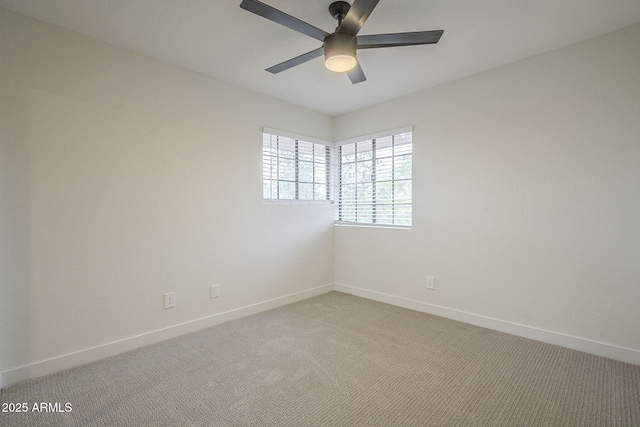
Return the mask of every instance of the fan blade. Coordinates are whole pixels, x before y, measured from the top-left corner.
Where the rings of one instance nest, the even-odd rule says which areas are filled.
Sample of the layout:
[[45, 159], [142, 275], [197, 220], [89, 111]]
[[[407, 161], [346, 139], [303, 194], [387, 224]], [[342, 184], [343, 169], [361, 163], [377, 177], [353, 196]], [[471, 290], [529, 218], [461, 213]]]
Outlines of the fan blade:
[[357, 62], [355, 67], [349, 71], [347, 72], [348, 76], [353, 84], [359, 83], [365, 81], [366, 81], [366, 77], [361, 67], [359, 62]]
[[322, 56], [324, 52], [323, 47], [314, 50], [293, 58], [271, 67], [265, 70], [271, 73], [276, 74], [311, 60], [316, 58]]
[[346, 16], [336, 31], [339, 32], [346, 32], [355, 35], [358, 33], [373, 10], [380, 0], [354, 0]]
[[435, 30], [431, 31], [412, 32], [402, 33], [380, 34], [360, 36], [357, 37], [357, 49], [377, 48], [431, 44], [438, 43], [444, 31], [442, 30]]
[[243, 0], [240, 7], [274, 22], [280, 24], [296, 31], [314, 38], [320, 41], [324, 41], [324, 38], [330, 34], [312, 25], [261, 2], [257, 0]]

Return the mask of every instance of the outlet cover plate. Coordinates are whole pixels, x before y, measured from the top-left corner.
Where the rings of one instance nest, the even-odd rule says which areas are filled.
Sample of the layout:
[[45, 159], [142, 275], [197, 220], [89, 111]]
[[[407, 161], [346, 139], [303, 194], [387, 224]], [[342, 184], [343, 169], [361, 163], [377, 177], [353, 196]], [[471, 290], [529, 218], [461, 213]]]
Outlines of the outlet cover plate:
[[219, 285], [220, 284], [212, 284], [214, 285], [210, 285], [210, 298], [216, 298], [220, 296]]
[[174, 308], [176, 305], [176, 293], [174, 292], [164, 293], [164, 307], [165, 309]]
[[427, 276], [427, 281], [426, 288], [431, 290], [435, 290], [435, 277], [433, 276]]

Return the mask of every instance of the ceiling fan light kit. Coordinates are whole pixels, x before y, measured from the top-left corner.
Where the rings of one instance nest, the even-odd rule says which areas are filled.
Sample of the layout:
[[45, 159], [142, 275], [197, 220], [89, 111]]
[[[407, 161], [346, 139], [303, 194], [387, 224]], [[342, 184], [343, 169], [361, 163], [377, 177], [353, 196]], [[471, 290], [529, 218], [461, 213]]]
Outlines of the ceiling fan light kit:
[[335, 33], [326, 37], [324, 41], [324, 45], [325, 65], [327, 69], [336, 72], [345, 72], [351, 70], [357, 65], [356, 54], [357, 41], [355, 36], [347, 33]]
[[351, 5], [345, 1], [334, 1], [329, 7], [329, 14], [338, 21], [338, 25], [334, 33], [329, 33], [264, 3], [258, 0], [242, 0], [240, 7], [255, 14], [323, 42], [322, 47], [298, 56], [266, 69], [266, 71], [276, 74], [316, 58], [325, 54], [325, 68], [335, 72], [346, 72], [353, 84], [367, 80], [357, 59], [356, 50], [363, 49], [421, 45], [437, 43], [443, 34], [443, 30], [369, 35], [361, 36], [357, 35], [367, 19], [380, 0], [354, 0]]

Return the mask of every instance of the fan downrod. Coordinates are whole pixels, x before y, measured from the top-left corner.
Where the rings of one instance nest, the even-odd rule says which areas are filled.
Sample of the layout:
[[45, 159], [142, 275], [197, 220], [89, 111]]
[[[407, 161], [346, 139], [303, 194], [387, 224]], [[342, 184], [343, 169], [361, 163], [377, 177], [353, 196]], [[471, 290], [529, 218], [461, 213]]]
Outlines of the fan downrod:
[[334, 19], [338, 20], [339, 25], [341, 24], [344, 18], [347, 14], [351, 6], [348, 2], [344, 1], [334, 1], [329, 7], [329, 11], [331, 15]]

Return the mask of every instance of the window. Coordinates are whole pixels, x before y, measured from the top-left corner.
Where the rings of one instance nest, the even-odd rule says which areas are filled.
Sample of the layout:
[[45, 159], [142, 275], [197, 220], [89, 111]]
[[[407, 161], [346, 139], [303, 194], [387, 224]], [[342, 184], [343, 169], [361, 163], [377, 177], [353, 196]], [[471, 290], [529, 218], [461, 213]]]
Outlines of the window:
[[278, 135], [265, 131], [263, 135], [263, 199], [268, 200], [330, 200], [330, 146], [326, 144], [305, 141], [292, 137]]
[[371, 224], [410, 226], [412, 221], [412, 131], [407, 129], [385, 136], [339, 144], [338, 152], [339, 172], [337, 221], [348, 222]]

